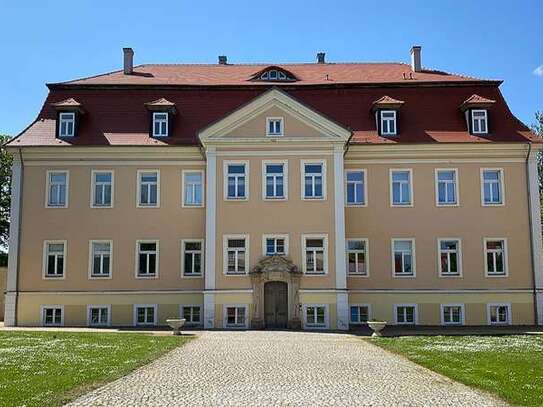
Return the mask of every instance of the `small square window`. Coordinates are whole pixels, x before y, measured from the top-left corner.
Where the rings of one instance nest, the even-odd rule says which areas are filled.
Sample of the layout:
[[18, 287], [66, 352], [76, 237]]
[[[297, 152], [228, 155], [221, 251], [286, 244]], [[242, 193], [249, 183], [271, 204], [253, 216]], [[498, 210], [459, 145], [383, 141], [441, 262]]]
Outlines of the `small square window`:
[[63, 306], [46, 306], [42, 308], [42, 326], [62, 326], [64, 323]]
[[487, 307], [488, 317], [488, 321], [490, 325], [504, 325], [511, 324], [511, 306], [508, 304], [489, 304]]
[[88, 326], [110, 326], [110, 306], [88, 306]]
[[446, 304], [441, 306], [442, 313], [441, 318], [442, 316], [442, 325], [464, 325], [464, 304]]
[[186, 320], [185, 325], [197, 325], [201, 324], [201, 306], [197, 305], [198, 306], [189, 305], [191, 306], [182, 306], [181, 309], [181, 314], [182, 318]]
[[148, 326], [157, 324], [157, 305], [135, 305], [135, 325], [140, 326]]
[[401, 325], [413, 325], [417, 324], [417, 309], [416, 305], [395, 305], [395, 319], [396, 324]]
[[354, 305], [350, 307], [350, 323], [353, 324], [359, 324], [366, 323], [369, 319], [369, 306], [367, 305]]
[[226, 306], [224, 312], [225, 321], [224, 326], [227, 328], [247, 328], [247, 317], [248, 319], [247, 310], [247, 306]]
[[287, 254], [287, 242], [288, 236], [278, 235], [279, 236], [263, 235], [264, 252], [264, 256], [269, 256], [278, 255], [283, 256]]
[[326, 305], [317, 305], [309, 304], [304, 307], [305, 309], [305, 326], [309, 328], [326, 328], [328, 324], [328, 310]]
[[267, 118], [267, 133], [265, 133], [269, 136], [282, 136], [283, 134], [283, 118]]

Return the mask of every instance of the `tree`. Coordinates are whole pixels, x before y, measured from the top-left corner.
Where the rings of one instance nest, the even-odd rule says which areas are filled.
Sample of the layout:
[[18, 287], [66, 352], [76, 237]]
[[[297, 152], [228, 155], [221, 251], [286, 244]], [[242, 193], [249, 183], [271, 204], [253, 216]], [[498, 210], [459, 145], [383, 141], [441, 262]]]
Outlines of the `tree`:
[[0, 142], [2, 146], [0, 149], [0, 250], [5, 250], [8, 244], [9, 230], [9, 220], [11, 197], [11, 172], [12, 158], [3, 146], [9, 139], [10, 137], [6, 135], [0, 135]]

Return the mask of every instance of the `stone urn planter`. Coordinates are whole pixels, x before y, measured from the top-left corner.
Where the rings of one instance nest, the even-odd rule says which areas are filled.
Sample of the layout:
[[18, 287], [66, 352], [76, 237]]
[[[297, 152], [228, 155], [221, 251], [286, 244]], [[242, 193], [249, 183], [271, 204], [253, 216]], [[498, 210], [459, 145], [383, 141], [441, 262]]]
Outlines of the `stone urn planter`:
[[167, 324], [173, 329], [173, 335], [180, 335], [180, 328], [185, 324], [186, 320], [182, 318], [170, 318], [166, 319]]
[[374, 331], [372, 335], [372, 337], [380, 337], [382, 336], [381, 331], [385, 328], [386, 324], [386, 321], [368, 321], [368, 326]]

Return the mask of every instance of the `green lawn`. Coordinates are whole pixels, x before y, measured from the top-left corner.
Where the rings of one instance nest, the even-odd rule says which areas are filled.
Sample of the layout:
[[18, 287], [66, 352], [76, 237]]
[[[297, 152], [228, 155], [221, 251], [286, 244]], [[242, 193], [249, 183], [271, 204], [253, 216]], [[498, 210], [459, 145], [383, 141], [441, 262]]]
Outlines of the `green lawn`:
[[137, 367], [149, 362], [168, 351], [186, 342], [188, 337], [122, 333], [89, 333], [0, 331], [0, 406], [57, 406], [99, 385], [122, 376]]
[[543, 336], [530, 336], [512, 335], [510, 336], [418, 336], [391, 338], [377, 338], [371, 342], [391, 351], [401, 354], [421, 365], [465, 384], [491, 392], [508, 401], [518, 405], [543, 406]]

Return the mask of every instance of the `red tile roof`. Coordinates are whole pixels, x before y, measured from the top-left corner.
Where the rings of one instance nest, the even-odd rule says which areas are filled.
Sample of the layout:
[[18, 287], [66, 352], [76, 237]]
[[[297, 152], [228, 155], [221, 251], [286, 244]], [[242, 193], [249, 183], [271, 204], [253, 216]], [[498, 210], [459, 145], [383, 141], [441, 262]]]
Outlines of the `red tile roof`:
[[488, 107], [495, 103], [497, 101], [483, 97], [476, 94], [473, 94], [467, 99], [463, 102], [461, 106], [460, 106], [462, 110], [464, 110], [470, 107], [474, 107], [478, 106], [483, 107]]
[[389, 96], [385, 95], [372, 103], [372, 108], [377, 109], [384, 107], [398, 107], [402, 106], [405, 102], [404, 101], [392, 98]]

